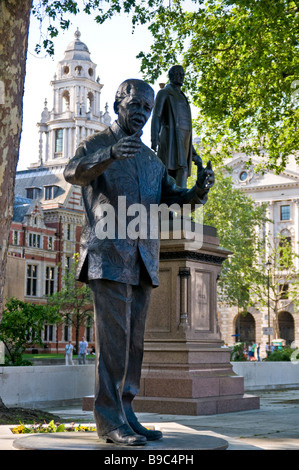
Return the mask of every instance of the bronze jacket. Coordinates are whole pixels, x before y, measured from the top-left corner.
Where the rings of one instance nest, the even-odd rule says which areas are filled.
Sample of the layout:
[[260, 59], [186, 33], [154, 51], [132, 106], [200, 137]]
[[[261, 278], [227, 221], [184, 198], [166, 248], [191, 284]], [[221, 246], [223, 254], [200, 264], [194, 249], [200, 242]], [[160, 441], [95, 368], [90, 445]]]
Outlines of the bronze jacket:
[[[175, 180], [168, 175], [166, 168], [159, 158], [145, 144], [133, 159], [116, 160], [111, 157], [111, 147], [121, 138], [127, 136], [115, 121], [112, 126], [103, 131], [90, 136], [79, 145], [75, 155], [65, 168], [64, 175], [66, 181], [72, 184], [81, 186], [84, 206], [84, 219], [80, 243], [80, 254], [77, 275], [78, 280], [86, 283], [90, 279], [105, 279], [138, 285], [140, 268], [139, 263], [141, 257], [151, 278], [153, 286], [159, 286], [158, 274], [159, 256], [159, 237], [153, 238], [149, 236], [132, 239], [126, 232], [129, 223], [136, 219], [136, 215], [127, 215], [128, 208], [134, 204], [141, 204], [146, 210], [148, 225], [151, 205], [170, 204], [204, 204], [207, 199], [207, 193], [195, 186], [191, 189], [184, 189], [176, 186]], [[114, 236], [109, 231], [109, 237], [100, 238], [97, 229], [107, 215], [103, 210], [107, 208], [113, 216]]]

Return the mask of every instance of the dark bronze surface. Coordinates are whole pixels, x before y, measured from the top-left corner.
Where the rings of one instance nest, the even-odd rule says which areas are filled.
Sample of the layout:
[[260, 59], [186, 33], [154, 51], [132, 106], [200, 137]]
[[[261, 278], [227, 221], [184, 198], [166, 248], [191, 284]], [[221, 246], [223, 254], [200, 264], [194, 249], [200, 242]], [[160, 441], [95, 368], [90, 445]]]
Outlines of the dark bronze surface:
[[[119, 236], [119, 219], [131, 204], [140, 203], [146, 210], [149, 218], [151, 204], [189, 204], [193, 207], [197, 204], [203, 204], [207, 201], [209, 188], [213, 185], [214, 177], [210, 163], [206, 169], [199, 168], [197, 182], [191, 190], [177, 186], [174, 179], [169, 176], [166, 168], [159, 158], [146, 146], [140, 140], [142, 129], [149, 117], [154, 103], [154, 94], [152, 88], [141, 80], [130, 79], [121, 84], [117, 92], [114, 107], [118, 120], [105, 130], [88, 137], [79, 146], [75, 156], [66, 167], [64, 174], [68, 182], [82, 187], [85, 215], [80, 245], [80, 259], [77, 275], [79, 280], [90, 283], [94, 295], [98, 367], [96, 376], [95, 417], [99, 436], [103, 436], [129, 422], [135, 423], [135, 416], [132, 409], [132, 401], [138, 392], [143, 352], [143, 339], [146, 315], [152, 287], [158, 286], [159, 239], [143, 238], [131, 239], [126, 232], [124, 238]], [[103, 215], [100, 209], [105, 203], [114, 210], [116, 231], [115, 237], [99, 239], [96, 228]], [[126, 197], [125, 207], [119, 214], [119, 197]], [[125, 229], [131, 218], [125, 217]]]

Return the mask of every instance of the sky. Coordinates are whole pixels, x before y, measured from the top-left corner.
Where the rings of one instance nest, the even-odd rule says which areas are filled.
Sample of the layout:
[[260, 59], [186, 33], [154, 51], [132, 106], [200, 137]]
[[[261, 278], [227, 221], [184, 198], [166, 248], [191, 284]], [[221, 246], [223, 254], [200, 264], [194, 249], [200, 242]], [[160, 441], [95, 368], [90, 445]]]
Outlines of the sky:
[[[30, 164], [38, 161], [38, 132], [37, 123], [40, 119], [44, 106], [45, 98], [48, 102], [48, 109], [51, 110], [53, 105], [51, 81], [57, 69], [58, 62], [63, 59], [65, 50], [68, 44], [74, 40], [74, 34], [78, 26], [81, 33], [80, 39], [88, 46], [91, 55], [91, 59], [97, 66], [96, 75], [100, 77], [100, 82], [104, 85], [101, 96], [101, 110], [105, 111], [105, 104], [108, 103], [108, 110], [113, 122], [116, 117], [113, 111], [115, 93], [120, 83], [129, 78], [143, 78], [140, 72], [141, 61], [135, 57], [142, 50], [148, 52], [152, 37], [145, 26], [137, 27], [133, 35], [130, 19], [124, 15], [115, 17], [101, 25], [96, 24], [92, 16], [81, 13], [70, 17], [72, 23], [68, 31], [59, 33], [58, 37], [54, 39], [55, 55], [51, 57], [42, 52], [38, 55], [34, 52], [35, 46], [39, 41], [40, 36], [39, 23], [35, 18], [31, 17], [29, 32], [29, 41], [26, 68], [26, 73], [23, 103], [23, 128], [21, 136], [20, 151], [18, 170], [26, 169]], [[150, 120], [145, 127], [142, 139], [145, 144], [150, 145]], [[168, 77], [164, 73], [153, 87], [156, 94], [159, 89], [159, 82], [166, 82]]]

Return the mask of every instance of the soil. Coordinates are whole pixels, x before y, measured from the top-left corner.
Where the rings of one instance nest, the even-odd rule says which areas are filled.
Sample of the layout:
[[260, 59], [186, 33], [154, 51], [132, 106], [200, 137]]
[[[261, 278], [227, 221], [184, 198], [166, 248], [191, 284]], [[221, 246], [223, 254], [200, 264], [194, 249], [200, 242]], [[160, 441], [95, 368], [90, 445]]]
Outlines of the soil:
[[62, 422], [59, 416], [50, 413], [42, 410], [17, 407], [6, 407], [0, 397], [0, 425], [4, 425], [17, 424], [21, 423], [26, 424], [42, 423], [44, 422], [48, 423], [53, 420], [55, 423]]

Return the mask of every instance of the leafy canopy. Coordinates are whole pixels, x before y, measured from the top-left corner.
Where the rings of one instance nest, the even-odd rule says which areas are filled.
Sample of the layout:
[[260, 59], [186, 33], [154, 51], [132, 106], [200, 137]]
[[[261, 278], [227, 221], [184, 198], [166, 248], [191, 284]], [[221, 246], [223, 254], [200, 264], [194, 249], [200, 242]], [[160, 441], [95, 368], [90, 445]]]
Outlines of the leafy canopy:
[[147, 80], [153, 82], [174, 63], [181, 63], [186, 71], [185, 87], [193, 103], [199, 110], [199, 115], [195, 123], [196, 132], [201, 138], [202, 153], [215, 162], [231, 155], [232, 151], [240, 147], [249, 155], [256, 154], [261, 156], [262, 166], [280, 173], [285, 167], [290, 155], [294, 155], [299, 162], [299, 135], [298, 129], [299, 113], [299, 0], [265, 0], [261, 1], [239, 0], [129, 0], [91, 0], [71, 1], [35, 0], [33, 12], [42, 22], [46, 16], [50, 21], [47, 38], [42, 42], [48, 52], [53, 53], [53, 38], [58, 35], [57, 21], [63, 30], [70, 26], [69, 14], [85, 13], [94, 16], [95, 21], [101, 24], [118, 14], [130, 15], [133, 29], [138, 25], [146, 25], [152, 34], [153, 40], [150, 51], [140, 51], [141, 70]]
[[9, 362], [15, 365], [22, 365], [22, 356], [26, 348], [32, 345], [43, 345], [41, 334], [44, 327], [45, 323], [54, 324], [60, 319], [56, 309], [48, 306], [29, 303], [12, 297], [7, 302], [4, 309], [0, 324], [0, 340], [5, 344]]

